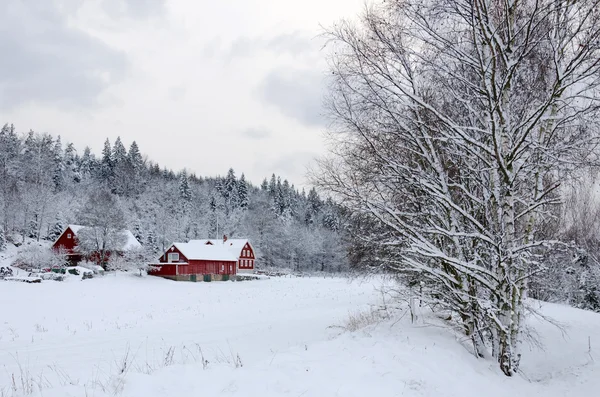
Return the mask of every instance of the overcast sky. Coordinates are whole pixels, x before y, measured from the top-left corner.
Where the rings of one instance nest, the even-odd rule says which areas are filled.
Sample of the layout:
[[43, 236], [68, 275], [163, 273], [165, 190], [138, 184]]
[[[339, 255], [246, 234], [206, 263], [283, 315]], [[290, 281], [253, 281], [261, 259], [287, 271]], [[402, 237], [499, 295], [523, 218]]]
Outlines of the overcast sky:
[[303, 186], [306, 167], [315, 156], [323, 152], [322, 132], [325, 128], [321, 109], [327, 52], [321, 50], [321, 26], [330, 26], [341, 18], [357, 16], [365, 0], [0, 0], [0, 123], [13, 122], [19, 131], [33, 130], [62, 136], [63, 142], [73, 142], [81, 153], [87, 144], [98, 154], [106, 137], [112, 142], [119, 135], [127, 148], [134, 139], [150, 159], [177, 170], [184, 168], [203, 176], [224, 175], [230, 166], [256, 184], [273, 171]]

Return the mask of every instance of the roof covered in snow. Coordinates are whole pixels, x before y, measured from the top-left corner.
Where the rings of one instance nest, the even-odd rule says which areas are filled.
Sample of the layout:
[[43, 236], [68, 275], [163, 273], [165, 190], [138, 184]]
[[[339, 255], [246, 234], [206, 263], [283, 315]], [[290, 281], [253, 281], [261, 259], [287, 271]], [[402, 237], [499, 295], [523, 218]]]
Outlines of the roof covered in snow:
[[221, 239], [203, 239], [199, 240], [190, 240], [188, 244], [205, 245], [212, 245], [216, 247], [223, 247], [227, 249], [232, 253], [238, 258], [240, 255], [242, 250], [247, 243], [249, 243], [248, 239], [227, 239], [225, 242]]
[[[126, 242], [123, 248], [126, 251], [141, 248], [141, 245], [130, 230], [123, 229], [120, 232], [126, 235]], [[75, 235], [77, 235], [79, 231], [87, 226], [71, 224], [67, 226], [72, 230]]]
[[202, 260], [225, 261], [237, 261], [237, 256], [228, 249], [221, 246], [201, 244], [189, 242], [190, 243], [174, 243], [173, 245], [189, 260]]

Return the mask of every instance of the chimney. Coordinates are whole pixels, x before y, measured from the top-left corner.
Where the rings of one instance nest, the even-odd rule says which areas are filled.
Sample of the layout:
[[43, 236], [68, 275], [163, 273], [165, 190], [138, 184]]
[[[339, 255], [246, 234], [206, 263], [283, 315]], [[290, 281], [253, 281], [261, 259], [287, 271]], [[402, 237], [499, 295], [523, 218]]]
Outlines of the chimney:
[[223, 242], [224, 244], [227, 240], [227, 235], [223, 235]]

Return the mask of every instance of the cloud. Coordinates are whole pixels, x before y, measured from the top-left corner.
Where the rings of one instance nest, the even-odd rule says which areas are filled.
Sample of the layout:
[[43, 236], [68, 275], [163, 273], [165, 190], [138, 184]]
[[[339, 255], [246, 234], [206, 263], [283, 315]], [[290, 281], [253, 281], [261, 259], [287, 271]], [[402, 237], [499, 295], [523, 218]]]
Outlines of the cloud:
[[108, 14], [115, 16], [125, 16], [142, 19], [153, 17], [159, 17], [164, 15], [166, 10], [165, 0], [103, 0], [102, 6]]
[[281, 112], [287, 116], [295, 119], [305, 125], [319, 127], [325, 125], [325, 119], [323, 116], [323, 109], [324, 79], [322, 74], [318, 71], [306, 70], [296, 70], [292, 68], [283, 68], [272, 71], [265, 77], [260, 86], [259, 90], [259, 94], [264, 101], [269, 104], [278, 108]]
[[241, 37], [232, 42], [227, 54], [228, 58], [243, 57], [249, 57], [258, 56], [258, 52], [269, 51], [278, 54], [286, 53], [295, 56], [300, 56], [304, 54], [317, 52], [319, 48], [319, 43], [317, 39], [312, 39], [306, 34], [299, 31], [291, 33], [285, 33], [277, 35], [273, 37], [261, 37], [255, 38]]
[[241, 135], [250, 139], [257, 140], [265, 139], [271, 137], [272, 135], [270, 131], [266, 129], [262, 128], [249, 128], [241, 132]]
[[0, 107], [5, 108], [15, 107], [25, 102], [34, 101], [83, 106], [95, 105], [98, 96], [107, 86], [122, 79], [127, 71], [127, 60], [124, 54], [114, 50], [99, 40], [81, 31], [71, 28], [68, 23], [68, 15], [52, 1], [36, 2], [1, 2], [0, 7], [0, 53], [2, 53], [2, 73], [0, 73]]

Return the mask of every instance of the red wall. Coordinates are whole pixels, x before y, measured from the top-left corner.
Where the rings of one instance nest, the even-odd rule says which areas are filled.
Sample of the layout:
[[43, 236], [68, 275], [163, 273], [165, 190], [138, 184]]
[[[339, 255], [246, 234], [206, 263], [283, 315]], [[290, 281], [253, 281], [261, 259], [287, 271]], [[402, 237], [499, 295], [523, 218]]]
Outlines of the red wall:
[[[57, 251], [61, 249], [65, 250], [68, 254], [73, 254], [74, 250], [77, 245], [77, 241], [75, 235], [71, 229], [67, 228], [54, 244], [52, 248]], [[71, 236], [70, 240], [68, 237], [69, 233]]]
[[174, 246], [172, 246], [160, 257], [159, 262], [162, 263], [168, 263], [168, 253], [179, 253], [180, 262], [188, 262], [187, 258]]
[[249, 243], [247, 243], [243, 248], [240, 253], [238, 264], [239, 268], [245, 270], [253, 270], [254, 268], [255, 255]]
[[189, 273], [182, 273], [181, 267], [179, 270], [179, 274], [236, 274], [236, 269], [235, 262], [227, 261], [211, 261], [197, 260], [193, 260], [189, 262], [189, 266], [184, 270]]
[[167, 265], [158, 267], [158, 266], [153, 269], [150, 273], [153, 275], [158, 276], [175, 276], [176, 274], [176, 265], [172, 264], [174, 265]]
[[151, 271], [152, 275], [161, 276], [189, 275], [194, 274], [227, 274], [231, 275], [236, 274], [236, 269], [235, 262], [229, 261], [211, 261], [193, 260], [186, 264], [166, 264], [163, 266], [156, 266], [158, 269]]

